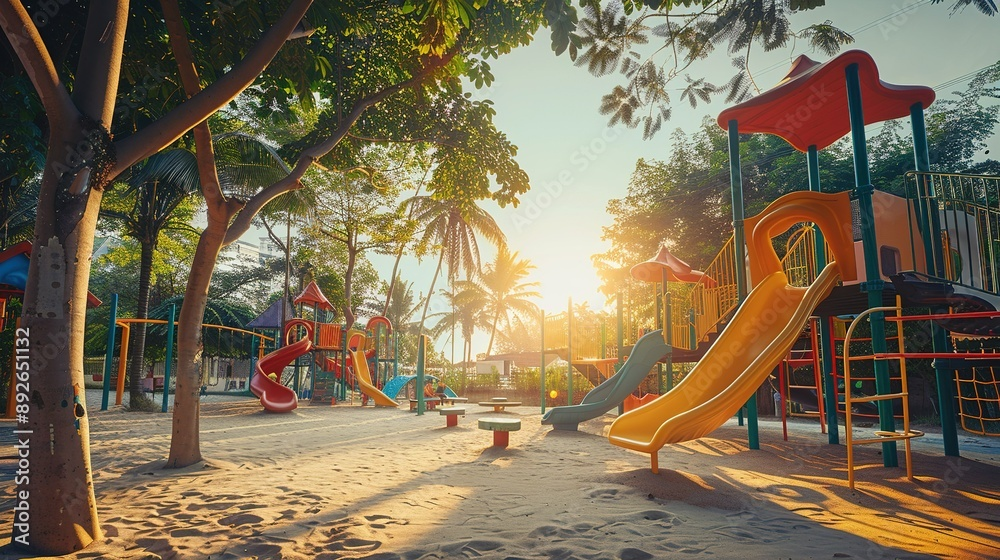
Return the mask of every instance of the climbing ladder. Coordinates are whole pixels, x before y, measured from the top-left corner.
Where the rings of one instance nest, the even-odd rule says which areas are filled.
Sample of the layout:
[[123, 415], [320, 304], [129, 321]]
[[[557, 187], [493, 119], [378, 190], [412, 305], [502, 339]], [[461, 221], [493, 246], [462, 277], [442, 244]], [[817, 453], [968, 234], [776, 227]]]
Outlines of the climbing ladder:
[[[870, 314], [878, 312], [894, 312], [894, 316], [884, 318], [888, 322], [896, 322], [898, 331], [902, 330], [901, 322], [902, 318], [901, 306], [897, 297], [897, 305], [893, 307], [877, 307], [868, 309], [857, 316], [848, 327], [844, 342], [843, 374], [846, 387], [844, 397], [846, 421], [845, 426], [849, 486], [853, 490], [855, 482], [854, 470], [855, 468], [853, 446], [903, 440], [907, 478], [913, 480], [912, 466], [911, 439], [924, 436], [923, 432], [910, 429], [908, 389], [907, 385], [905, 340], [902, 336], [898, 338], [899, 343], [898, 352], [889, 353], [851, 356], [852, 339], [855, 329], [867, 319]], [[877, 395], [854, 397], [850, 388], [852, 384], [852, 372], [855, 362], [882, 360], [896, 360], [899, 364], [900, 391]], [[885, 401], [899, 401], [901, 405], [902, 431], [875, 431], [872, 438], [854, 438], [853, 415], [852, 410], [855, 403], [876, 403]]]

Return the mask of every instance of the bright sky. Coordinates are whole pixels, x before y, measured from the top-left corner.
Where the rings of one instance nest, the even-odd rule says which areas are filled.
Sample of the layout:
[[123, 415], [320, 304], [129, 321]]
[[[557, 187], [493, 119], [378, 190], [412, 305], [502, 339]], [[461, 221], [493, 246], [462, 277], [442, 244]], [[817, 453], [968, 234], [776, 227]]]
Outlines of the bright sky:
[[[725, 106], [721, 99], [693, 110], [675, 94], [673, 117], [652, 141], [642, 141], [641, 129], [608, 128], [606, 118], [598, 113], [600, 99], [616, 82], [614, 77], [599, 79], [572, 65], [566, 55], [558, 58], [550, 51], [548, 30], [542, 30], [534, 43], [491, 63], [496, 80], [492, 87], [475, 94], [495, 101], [497, 126], [519, 147], [517, 160], [530, 177], [533, 187], [517, 209], [486, 205], [508, 237], [509, 246], [537, 267], [532, 276], [544, 297], [540, 303], [549, 313], [564, 310], [570, 296], [575, 303], [586, 301], [595, 309], [604, 305], [590, 257], [609, 248], [601, 239], [601, 227], [612, 223], [605, 210], [609, 199], [623, 197], [637, 158], [668, 159], [670, 147], [667, 139], [674, 128], [693, 133], [705, 116], [713, 119]], [[938, 86], [957, 78], [963, 79], [938, 90], [938, 97], [951, 97], [951, 92], [964, 89], [972, 73], [1000, 60], [1000, 18], [983, 16], [973, 9], [949, 17], [950, 0], [934, 6], [927, 0], [897, 3], [837, 0], [793, 20], [795, 30], [827, 19], [855, 36], [854, 48], [869, 51], [879, 66], [882, 79], [890, 83]], [[783, 77], [792, 59], [802, 53], [822, 62], [828, 58], [801, 43], [766, 54], [755, 48], [751, 55], [751, 70], [760, 88], [767, 89]], [[722, 84], [733, 72], [725, 48], [690, 68], [692, 75]], [[426, 293], [437, 261], [403, 260], [402, 276], [416, 282], [415, 291]], [[384, 278], [391, 272], [392, 258], [372, 258]], [[488, 332], [474, 338], [473, 352], [485, 352]], [[992, 158], [997, 159], [1000, 136], [995, 136], [990, 146]], [[492, 248], [484, 249], [484, 262], [493, 256]], [[440, 309], [444, 301], [434, 301], [431, 307]]]

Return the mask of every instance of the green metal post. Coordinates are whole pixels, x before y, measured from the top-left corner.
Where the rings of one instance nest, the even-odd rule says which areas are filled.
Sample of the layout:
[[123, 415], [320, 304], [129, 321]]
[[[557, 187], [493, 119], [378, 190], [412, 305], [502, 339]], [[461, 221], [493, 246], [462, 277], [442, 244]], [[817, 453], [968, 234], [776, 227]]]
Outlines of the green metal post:
[[[864, 126], [864, 118], [858, 64], [852, 64], [845, 69], [856, 184], [855, 196], [859, 204], [866, 276], [866, 282], [862, 284], [862, 290], [867, 291], [869, 308], [882, 306], [883, 281], [880, 276], [873, 201], [872, 196], [874, 188], [871, 183]], [[886, 349], [884, 318], [883, 313], [872, 313], [870, 317], [872, 348], [873, 353], [884, 353]], [[891, 393], [890, 379], [886, 362], [877, 359], [874, 363], [877, 395]], [[879, 401], [878, 406], [881, 431], [895, 432], [892, 408], [890, 401]], [[884, 467], [894, 467], [898, 464], [895, 441], [882, 443]]]
[[[341, 346], [342, 350], [340, 354], [341, 374], [341, 378], [339, 386], [339, 393], [338, 397], [341, 402], [346, 402], [347, 395], [348, 375], [347, 360], [349, 352], [347, 346], [347, 328], [342, 329], [341, 342]], [[297, 362], [298, 358], [296, 358], [296, 366]]]
[[[922, 176], [918, 175], [915, 207], [923, 243], [927, 273], [936, 276], [944, 276], [943, 262], [940, 258], [941, 250], [940, 246], [941, 234], [939, 220], [935, 221], [931, 215], [937, 215], [936, 200], [930, 196], [930, 183]], [[910, 107], [915, 165], [916, 172], [930, 172], [930, 166], [923, 107], [919, 102]], [[921, 199], [926, 200], [926, 206]]]
[[541, 348], [540, 361], [540, 370], [539, 375], [540, 379], [541, 401], [541, 413], [544, 414], [546, 409], [546, 374], [545, 369], [546, 365], [545, 360], [545, 346], [544, 329], [545, 313], [543, 309], [541, 312], [540, 325]]
[[168, 401], [173, 355], [173, 350], [176, 310], [176, 304], [171, 304], [167, 325], [166, 350], [166, 359], [164, 377], [164, 381], [161, 412], [168, 412]]
[[[728, 125], [728, 134], [730, 158], [731, 191], [734, 233], [734, 252], [736, 267], [737, 290], [739, 302], [743, 302], [747, 295], [747, 283], [745, 267], [745, 243], [743, 195], [740, 165], [738, 124], [736, 120], [729, 120]], [[752, 394], [746, 404], [747, 411], [748, 445], [750, 449], [759, 449], [759, 436], [757, 418], [757, 409], [756, 394]]]
[[[617, 331], [617, 361], [615, 365], [615, 372], [619, 371], [623, 365], [624, 343], [624, 311], [622, 305], [622, 293], [619, 288], [616, 297]], [[624, 414], [624, 402], [618, 404], [618, 415]]]
[[568, 405], [573, 405], [573, 377], [572, 354], [572, 321], [573, 317], [572, 298], [570, 297], [568, 301], [567, 326], [567, 359], [568, 363], [567, 380]]
[[[835, 393], [835, 382], [833, 374], [834, 363], [832, 357], [828, 355], [831, 341], [828, 322], [821, 320], [817, 323], [818, 333], [817, 340], [821, 341], [821, 348], [813, 350], [820, 352], [821, 361], [826, 420], [828, 427], [828, 443], [833, 444], [839, 444], [839, 429], [837, 421], [837, 403]], [[807, 151], [807, 160], [809, 191], [821, 192], [821, 187], [819, 171], [818, 151], [816, 145], [810, 145]], [[822, 231], [816, 228], [815, 232], [814, 263], [817, 273], [823, 269], [826, 261], [824, 236]]]
[[416, 374], [416, 384], [415, 391], [417, 399], [417, 405], [416, 412], [418, 416], [423, 415], [426, 409], [426, 404], [424, 399], [425, 371], [426, 335], [420, 334], [418, 340]]
[[617, 363], [616, 372], [623, 362], [624, 344], [624, 317], [622, 305], [622, 292], [619, 290], [616, 297], [617, 325], [617, 348], [618, 352], [617, 357]]
[[393, 356], [393, 377], [398, 377], [398, 350], [399, 334], [397, 330], [393, 336], [393, 343], [394, 347]]
[[601, 340], [600, 359], [606, 359], [606, 347], [607, 343], [606, 336], [606, 323], [605, 318], [602, 317], [601, 322]]
[[[665, 329], [663, 322], [662, 295], [665, 291], [666, 281], [666, 271], [661, 268], [661, 293], [656, 293], [654, 288], [655, 300], [655, 312], [656, 318], [655, 322], [657, 327], [661, 329]], [[658, 361], [656, 364], [657, 380], [656, 387], [658, 394], [663, 394], [663, 364]]]
[[252, 380], [255, 373], [255, 368], [257, 361], [257, 357], [260, 345], [263, 341], [257, 336], [251, 336], [251, 350], [250, 367], [247, 385], [246, 392], [250, 394], [250, 383]]
[[[936, 383], [939, 400], [940, 418], [945, 455], [950, 456], [960, 456], [959, 451], [954, 406], [953, 380], [955, 373], [947, 368], [935, 367]], [[929, 153], [925, 127], [923, 106], [919, 102], [910, 107], [916, 172], [930, 172]], [[947, 333], [937, 323], [932, 321], [932, 347], [934, 352], [950, 352]], [[939, 224], [933, 219], [937, 216], [936, 203], [933, 208], [933, 216], [923, 224], [930, 230], [923, 235], [926, 244], [932, 240], [941, 239]], [[948, 309], [937, 308], [932, 310], [933, 313], [947, 313]], [[924, 184], [923, 177], [918, 176], [918, 189]], [[928, 262], [932, 262], [933, 250], [927, 253]], [[931, 248], [941, 244], [931, 242]]]
[[690, 346], [693, 351], [697, 349], [697, 333], [695, 327], [695, 312], [693, 308], [689, 308], [688, 312], [689, 320], [689, 336]]
[[668, 291], [665, 295], [665, 319], [664, 334], [667, 351], [665, 356], [666, 386], [668, 393], [673, 387], [672, 347], [672, 309], [671, 296]]
[[736, 277], [739, 302], [741, 303], [747, 294], [747, 287], [745, 265], [745, 248], [744, 209], [741, 170], [740, 165], [738, 124], [736, 120], [729, 120], [728, 125], [728, 133], [730, 160], [731, 192], [734, 234], [734, 253], [736, 264]]
[[111, 368], [112, 365], [116, 333], [118, 294], [112, 294], [110, 305], [110, 315], [108, 327], [107, 346], [104, 367], [101, 411], [108, 410], [109, 399]]

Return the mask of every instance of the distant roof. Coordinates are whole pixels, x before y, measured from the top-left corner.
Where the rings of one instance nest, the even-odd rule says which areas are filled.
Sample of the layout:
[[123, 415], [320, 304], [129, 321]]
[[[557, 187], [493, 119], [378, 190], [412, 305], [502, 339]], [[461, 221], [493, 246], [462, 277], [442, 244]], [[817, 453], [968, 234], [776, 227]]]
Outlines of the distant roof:
[[880, 81], [877, 65], [869, 54], [859, 50], [849, 50], [822, 64], [801, 55], [794, 61], [788, 74], [773, 88], [749, 100], [722, 111], [717, 119], [719, 126], [727, 130], [729, 121], [736, 119], [740, 133], [769, 133], [782, 137], [799, 151], [807, 151], [809, 146], [814, 145], [819, 149], [825, 148], [850, 132], [850, 127], [846, 87], [845, 69], [852, 64], [858, 64], [865, 125], [908, 116], [911, 105], [920, 102], [925, 109], [935, 100], [935, 93], [931, 87], [895, 85]]
[[297, 296], [294, 300], [295, 305], [302, 304], [311, 305], [319, 309], [330, 310], [334, 310], [332, 305], [315, 282], [311, 281], [305, 288], [302, 293]]
[[[259, 328], [263, 329], [267, 328], [278, 329], [282, 327], [283, 323], [281, 316], [282, 300], [279, 298], [272, 303], [267, 309], [246, 325], [246, 328]], [[292, 302], [288, 301], [285, 308], [285, 321], [294, 318], [294, 306]]]

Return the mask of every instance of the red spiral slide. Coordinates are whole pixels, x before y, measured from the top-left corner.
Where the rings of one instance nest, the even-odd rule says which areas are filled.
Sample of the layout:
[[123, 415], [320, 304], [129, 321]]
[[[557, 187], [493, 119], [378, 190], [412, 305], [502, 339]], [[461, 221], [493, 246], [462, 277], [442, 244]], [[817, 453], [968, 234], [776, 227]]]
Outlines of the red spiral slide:
[[266, 355], [258, 361], [255, 367], [255, 373], [250, 383], [250, 390], [259, 397], [262, 405], [269, 412], [289, 412], [297, 408], [297, 398], [294, 391], [278, 382], [267, 378], [268, 374], [274, 373], [280, 381], [282, 371], [296, 358], [309, 352], [312, 347], [312, 340], [307, 337], [280, 348]]

